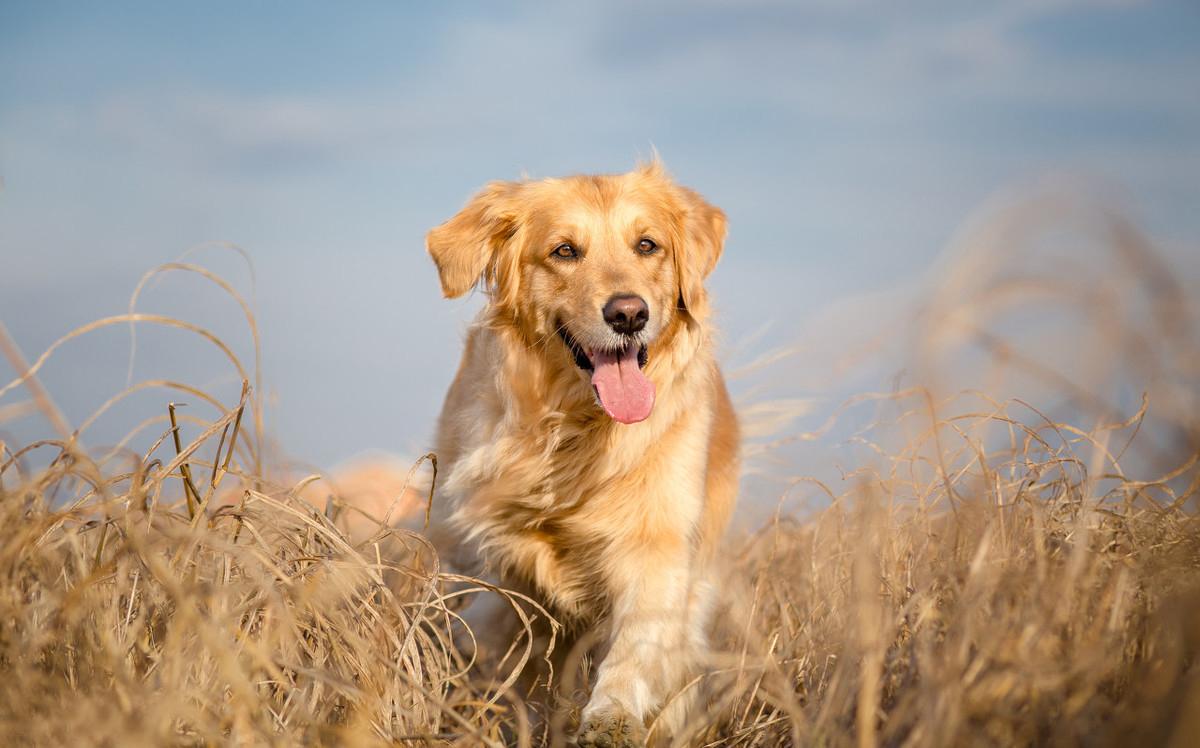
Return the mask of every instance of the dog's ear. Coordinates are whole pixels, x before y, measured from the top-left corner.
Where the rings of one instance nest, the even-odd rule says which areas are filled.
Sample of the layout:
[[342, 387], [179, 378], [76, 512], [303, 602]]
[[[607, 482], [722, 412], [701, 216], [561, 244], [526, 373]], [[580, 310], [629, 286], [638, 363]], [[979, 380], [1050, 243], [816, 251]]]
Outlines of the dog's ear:
[[502, 280], [498, 277], [503, 271], [497, 264], [499, 248], [514, 235], [517, 229], [518, 213], [517, 195], [523, 184], [515, 182], [492, 182], [473, 198], [462, 210], [446, 222], [430, 230], [426, 238], [427, 249], [437, 267], [443, 292], [446, 298], [455, 298], [463, 295], [482, 280], [486, 286], [494, 288]]
[[678, 187], [685, 210], [684, 222], [684, 246], [675, 253], [676, 271], [680, 289], [678, 305], [696, 319], [703, 317], [707, 311], [707, 296], [704, 286], [704, 281], [715, 267], [722, 253], [727, 230], [726, 216], [723, 211], [707, 202], [696, 191], [683, 187]]

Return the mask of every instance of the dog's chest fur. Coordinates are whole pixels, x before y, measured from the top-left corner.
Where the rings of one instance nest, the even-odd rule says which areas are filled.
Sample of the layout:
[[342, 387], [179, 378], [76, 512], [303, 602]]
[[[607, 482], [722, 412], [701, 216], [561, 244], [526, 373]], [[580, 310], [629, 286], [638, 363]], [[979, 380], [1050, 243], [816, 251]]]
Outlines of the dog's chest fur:
[[[459, 448], [444, 485], [444, 496], [453, 508], [449, 520], [486, 570], [499, 574], [506, 582], [530, 585], [563, 616], [579, 618], [604, 608], [606, 561], [621, 545], [642, 543], [667, 535], [689, 537], [701, 510], [708, 426], [703, 412], [685, 406], [700, 382], [684, 378], [663, 387], [653, 417], [635, 426], [613, 425], [575, 386], [567, 393], [562, 382], [542, 380], [538, 372], [525, 372], [519, 380], [500, 374], [486, 390], [477, 391], [461, 423], [471, 428], [456, 429]], [[522, 390], [528, 386], [562, 399], [521, 403]], [[514, 418], [514, 409], [535, 405], [542, 407], [538, 418]], [[479, 341], [489, 347], [497, 342]]]

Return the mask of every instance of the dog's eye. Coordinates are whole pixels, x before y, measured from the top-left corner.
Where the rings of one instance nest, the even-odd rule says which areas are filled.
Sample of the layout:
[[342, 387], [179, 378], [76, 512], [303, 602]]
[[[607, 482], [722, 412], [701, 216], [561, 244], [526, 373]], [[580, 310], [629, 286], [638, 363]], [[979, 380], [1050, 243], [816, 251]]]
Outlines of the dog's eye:
[[651, 254], [658, 250], [658, 245], [652, 240], [648, 238], [644, 238], [640, 240], [637, 248], [640, 253], [646, 255]]
[[578, 249], [571, 244], [565, 242], [556, 246], [553, 250], [551, 254], [556, 257], [564, 259], [573, 259], [579, 256]]

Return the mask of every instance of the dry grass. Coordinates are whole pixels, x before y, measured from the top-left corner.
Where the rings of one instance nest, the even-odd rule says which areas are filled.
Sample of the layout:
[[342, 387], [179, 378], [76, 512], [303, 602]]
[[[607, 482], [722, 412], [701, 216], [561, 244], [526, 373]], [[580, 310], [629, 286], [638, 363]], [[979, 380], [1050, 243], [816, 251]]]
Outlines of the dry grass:
[[[1197, 475], [1194, 456], [1175, 477], [1188, 476], [1184, 494], [1172, 494], [1170, 476], [1147, 482], [1091, 477], [1075, 451], [1096, 438], [1038, 418], [1022, 423], [1011, 411], [1025, 409], [1013, 403], [988, 412], [943, 419], [938, 429], [958, 443], [887, 456], [888, 472], [864, 471], [855, 488], [804, 524], [781, 517], [747, 541], [735, 575], [749, 587], [749, 636], [728, 641], [754, 654], [731, 660], [726, 699], [732, 706], [711, 734], [716, 745], [830, 744], [938, 745], [1127, 744], [1135, 735], [1159, 745], [1173, 735], [1200, 735], [1184, 718], [1200, 704], [1200, 677], [1194, 664], [1200, 640], [1200, 527], [1193, 511]], [[985, 452], [976, 432], [998, 422], [1013, 432], [1010, 447]], [[1146, 495], [1155, 489], [1165, 491], [1165, 502]], [[929, 419], [919, 406], [907, 416]]]
[[[855, 400], [848, 408], [876, 407], [874, 418], [847, 439], [874, 456], [849, 470], [837, 491], [814, 479], [796, 479], [790, 489], [826, 495], [823, 507], [805, 517], [781, 509], [765, 527], [732, 542], [727, 605], [711, 672], [691, 687], [703, 689], [711, 708], [695, 720], [690, 741], [698, 745], [1121, 745], [1132, 741], [1189, 745], [1200, 739], [1200, 528], [1197, 518], [1197, 413], [1178, 411], [1156, 435], [1153, 459], [1134, 455], [1148, 428], [1145, 408], [1113, 423], [1076, 406], [1077, 424], [1051, 419], [1023, 401], [913, 389]], [[381, 526], [368, 537], [350, 537], [337, 515], [354, 511], [334, 497], [322, 513], [302, 497], [317, 478], [280, 482], [265, 463], [258, 387], [230, 404], [172, 381], [137, 385], [164, 389], [163, 411], [146, 422], [162, 435], [145, 450], [88, 451], [39, 384], [1, 327], [0, 345], [22, 377], [0, 391], [0, 418], [39, 409], [61, 433], [42, 443], [0, 446], [0, 744], [162, 745], [166, 744], [525, 745], [560, 742], [563, 736], [530, 718], [515, 679], [535, 652], [532, 633], [547, 616], [535, 602], [444, 574], [421, 537]], [[461, 655], [463, 598], [502, 593], [530, 624], [505, 661], [485, 668]], [[166, 399], [180, 391], [221, 404], [219, 418], [169, 421]], [[132, 311], [96, 324], [150, 323], [177, 326], [222, 346], [208, 331]], [[1192, 336], [1170, 337], [1173, 360], [1196, 361]], [[1011, 364], [1014, 349], [985, 336], [989, 349]], [[23, 384], [31, 403], [4, 403]]]

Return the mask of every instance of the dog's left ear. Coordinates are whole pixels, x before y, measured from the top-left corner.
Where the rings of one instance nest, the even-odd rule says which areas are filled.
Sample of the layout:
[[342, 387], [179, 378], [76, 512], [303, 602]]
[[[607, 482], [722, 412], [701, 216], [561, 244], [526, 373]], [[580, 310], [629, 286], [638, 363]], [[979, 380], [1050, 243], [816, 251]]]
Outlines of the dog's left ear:
[[506, 269], [499, 261], [500, 250], [517, 230], [518, 206], [517, 195], [522, 186], [521, 182], [498, 182], [489, 184], [458, 213], [446, 222], [430, 230], [426, 238], [427, 249], [437, 267], [443, 292], [446, 298], [455, 298], [463, 295], [482, 280], [486, 287], [495, 288], [504, 284]]
[[683, 187], [679, 187], [686, 213], [684, 220], [684, 246], [675, 253], [676, 272], [680, 288], [680, 308], [688, 312], [693, 318], [700, 319], [707, 313], [707, 296], [704, 286], [704, 281], [715, 267], [722, 253], [727, 230], [726, 216], [723, 211], [707, 202], [696, 191]]

